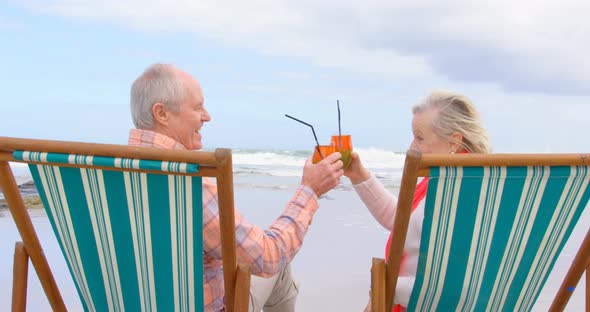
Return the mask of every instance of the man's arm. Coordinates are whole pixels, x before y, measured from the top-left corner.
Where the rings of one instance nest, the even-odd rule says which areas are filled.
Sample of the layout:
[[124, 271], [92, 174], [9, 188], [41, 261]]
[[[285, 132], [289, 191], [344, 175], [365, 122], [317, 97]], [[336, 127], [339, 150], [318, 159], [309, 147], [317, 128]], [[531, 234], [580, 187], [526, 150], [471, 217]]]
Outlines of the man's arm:
[[[342, 174], [342, 163], [339, 159], [339, 155], [329, 156], [314, 166], [309, 159], [304, 168], [302, 183], [281, 214], [265, 231], [247, 221], [236, 209], [235, 213], [237, 252], [237, 257], [240, 264], [249, 266], [252, 273], [261, 276], [271, 276], [279, 272], [292, 260], [301, 247], [305, 235], [318, 206], [318, 196], [328, 191], [337, 185]], [[210, 183], [204, 183], [204, 221], [203, 237], [205, 251], [210, 255], [221, 260], [221, 245], [219, 239], [219, 225], [216, 186]]]

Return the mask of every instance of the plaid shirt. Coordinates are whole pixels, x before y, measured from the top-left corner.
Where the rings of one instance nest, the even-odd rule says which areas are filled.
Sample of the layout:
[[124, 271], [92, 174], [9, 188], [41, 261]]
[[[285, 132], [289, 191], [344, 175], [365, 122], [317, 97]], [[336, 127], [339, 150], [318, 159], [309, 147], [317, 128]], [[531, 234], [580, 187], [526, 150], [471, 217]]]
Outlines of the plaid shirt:
[[[271, 224], [266, 231], [250, 223], [236, 210], [235, 215], [237, 251], [237, 259], [239, 264], [249, 267], [253, 274], [261, 276], [271, 276], [281, 271], [293, 258], [300, 248], [313, 216], [318, 207], [317, 196], [309, 187], [301, 185], [287, 205], [281, 216]], [[224, 286], [222, 270], [220, 232], [217, 190], [214, 180], [207, 178], [203, 178], [203, 229], [204, 297], [205, 311], [223, 311], [225, 307], [224, 298]], [[128, 145], [157, 147], [168, 149], [185, 149], [182, 144], [166, 136], [151, 131], [131, 129]]]

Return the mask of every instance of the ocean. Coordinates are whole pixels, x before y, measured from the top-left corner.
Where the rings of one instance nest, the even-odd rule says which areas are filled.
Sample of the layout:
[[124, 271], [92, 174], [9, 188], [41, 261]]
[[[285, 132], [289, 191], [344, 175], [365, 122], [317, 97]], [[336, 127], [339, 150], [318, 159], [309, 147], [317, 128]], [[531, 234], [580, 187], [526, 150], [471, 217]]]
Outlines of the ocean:
[[[290, 177], [301, 177], [302, 169], [306, 159], [311, 156], [311, 152], [305, 151], [273, 150], [245, 150], [235, 149], [233, 152], [234, 173], [236, 177], [251, 176]], [[356, 150], [364, 164], [368, 168], [389, 188], [399, 188], [399, 184], [401, 179], [401, 174], [405, 157], [405, 153], [397, 153], [374, 148]], [[274, 187], [285, 187], [285, 185], [278, 185]]]
[[[311, 156], [311, 151], [271, 150], [243, 149], [233, 149], [232, 154], [234, 170], [234, 180], [241, 182], [236, 182], [235, 187], [247, 188], [284, 189], [288, 187], [287, 183], [294, 177], [301, 177], [302, 169], [306, 159]], [[405, 154], [374, 148], [355, 149], [363, 162], [384, 184], [388, 189], [395, 189], [399, 187]], [[22, 185], [32, 180], [26, 165], [19, 163], [10, 163], [18, 185]], [[25, 195], [34, 194], [35, 189], [25, 189]], [[0, 199], [4, 194], [0, 193]]]
[[[296, 278], [300, 283], [297, 311], [362, 311], [367, 302], [370, 283], [370, 269], [372, 257], [383, 257], [384, 247], [389, 233], [374, 220], [356, 194], [347, 178], [343, 178], [341, 184], [320, 198], [320, 207], [305, 238], [303, 246], [293, 261], [292, 266]], [[249, 221], [263, 228], [268, 227], [281, 213], [300, 182], [303, 165], [312, 152], [306, 151], [233, 149], [235, 203], [237, 210]], [[59, 287], [70, 311], [81, 311], [81, 304], [47, 217], [42, 210], [32, 211], [33, 222]], [[546, 312], [585, 234], [585, 228], [590, 222], [590, 210], [586, 209], [550, 276], [533, 310]], [[405, 154], [373, 148], [356, 149], [364, 163], [392, 193], [398, 194]], [[15, 241], [20, 239], [8, 212], [0, 210], [0, 254], [12, 255]], [[29, 276], [28, 309], [32, 311], [49, 311], [49, 306], [32, 267], [30, 267]], [[0, 271], [0, 310], [8, 309], [10, 301], [12, 257], [0, 257], [0, 266], [6, 268]], [[582, 311], [584, 306], [583, 281], [574, 293], [566, 311]], [[21, 164], [12, 164], [13, 171], [19, 184], [24, 184], [31, 180], [27, 167]], [[28, 194], [35, 194], [34, 188], [21, 189]]]

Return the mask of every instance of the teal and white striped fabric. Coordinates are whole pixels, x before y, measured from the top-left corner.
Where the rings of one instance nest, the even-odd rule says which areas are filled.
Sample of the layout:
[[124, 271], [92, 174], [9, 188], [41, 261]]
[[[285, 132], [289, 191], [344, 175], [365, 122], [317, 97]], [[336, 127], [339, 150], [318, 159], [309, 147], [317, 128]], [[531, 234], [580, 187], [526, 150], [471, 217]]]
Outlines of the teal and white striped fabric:
[[408, 309], [410, 311], [529, 311], [535, 302], [559, 254], [587, 204], [590, 194], [588, 186], [590, 178], [588, 166], [562, 167], [485, 167], [474, 168], [448, 167], [432, 168], [428, 186], [417, 276]]
[[203, 306], [202, 219], [202, 191], [201, 178], [168, 173], [156, 174], [86, 168], [64, 167], [55, 163], [81, 164], [97, 164], [97, 158], [100, 166], [142, 168], [149, 163], [149, 170], [197, 170], [199, 165], [139, 160], [126, 160], [104, 157], [90, 157], [75, 155], [17, 152], [14, 157], [37, 162], [55, 161], [47, 164], [29, 164], [30, 169], [50, 219], [86, 311], [201, 311]]
[[37, 162], [47, 162], [59, 164], [64, 164], [87, 165], [120, 168], [150, 170], [169, 172], [193, 173], [198, 171], [200, 165], [176, 162], [136, 159], [107, 157], [99, 156], [92, 156], [68, 154], [35, 152], [21, 151], [15, 151], [12, 156], [18, 160]]

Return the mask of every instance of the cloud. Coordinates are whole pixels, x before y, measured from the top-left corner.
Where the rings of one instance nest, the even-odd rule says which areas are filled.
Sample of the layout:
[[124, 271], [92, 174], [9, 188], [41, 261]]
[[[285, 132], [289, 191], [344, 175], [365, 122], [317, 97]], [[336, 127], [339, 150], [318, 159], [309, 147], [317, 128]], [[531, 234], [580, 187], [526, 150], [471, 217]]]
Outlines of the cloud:
[[309, 80], [311, 77], [311, 75], [307, 73], [288, 71], [277, 72], [277, 77], [281, 78], [285, 78], [291, 80]]
[[20, 22], [10, 18], [2, 16], [0, 16], [0, 31], [12, 31], [21, 30], [25, 28], [24, 24]]
[[346, 0], [314, 1], [310, 0], [288, 1], [264, 0], [238, 1], [219, 0], [203, 1], [175, 1], [173, 5], [168, 1], [65, 0], [43, 1], [26, 1], [29, 8], [42, 13], [111, 22], [146, 31], [178, 31], [189, 32], [237, 47], [250, 49], [259, 53], [303, 58], [318, 66], [326, 66], [398, 78], [443, 77], [457, 82], [493, 83], [508, 91], [562, 94], [590, 94], [590, 62], [586, 62], [586, 55], [590, 54], [590, 41], [586, 37], [590, 30], [590, 21], [585, 16], [590, 10], [590, 2], [579, 0], [548, 1], [544, 0], [498, 1], [412, 1]]
[[[590, 8], [588, 2], [576, 1], [551, 2], [545, 1], [500, 2], [484, 3], [431, 7], [437, 14], [433, 16], [429, 15], [413, 14], [411, 9], [404, 10], [396, 17], [396, 23], [380, 22], [373, 38], [369, 42], [415, 55], [423, 55], [437, 72], [455, 80], [477, 82], [496, 82], [504, 88], [513, 91], [540, 91], [550, 93], [575, 94], [590, 94], [590, 62], [584, 61], [590, 49], [590, 42], [585, 37], [590, 29], [590, 23], [586, 21], [578, 22]], [[382, 33], [389, 32], [394, 35], [387, 39]], [[399, 29], [407, 29], [412, 31], [405, 32], [395, 31]]]

